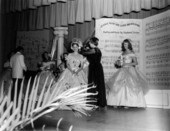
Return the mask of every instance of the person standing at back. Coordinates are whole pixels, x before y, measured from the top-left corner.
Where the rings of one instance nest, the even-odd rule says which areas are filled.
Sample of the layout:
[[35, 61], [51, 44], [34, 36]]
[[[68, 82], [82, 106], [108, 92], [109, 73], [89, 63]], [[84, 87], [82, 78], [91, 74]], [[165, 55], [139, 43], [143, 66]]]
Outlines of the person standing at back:
[[89, 63], [88, 72], [88, 84], [93, 84], [97, 87], [91, 89], [87, 91], [91, 93], [95, 93], [97, 92], [98, 94], [94, 96], [91, 96], [92, 99], [96, 99], [98, 101], [95, 103], [94, 104], [98, 106], [98, 109], [102, 109], [103, 110], [107, 109], [106, 94], [105, 87], [105, 83], [104, 76], [103, 67], [101, 63], [102, 52], [101, 51], [98, 47], [98, 45], [99, 39], [96, 37], [92, 37], [87, 44], [88, 47], [90, 48], [85, 51], [81, 53], [85, 56], [86, 56]]
[[24, 48], [22, 46], [18, 46], [16, 49], [16, 53], [11, 57], [10, 61], [10, 65], [12, 69], [12, 73], [13, 85], [11, 95], [11, 99], [13, 100], [14, 98], [15, 90], [15, 83], [18, 79], [18, 84], [17, 84], [18, 86], [16, 87], [17, 89], [17, 97], [18, 97], [20, 90], [21, 83], [23, 79], [24, 75], [24, 71], [27, 71], [27, 68], [24, 61], [24, 54], [23, 56]]

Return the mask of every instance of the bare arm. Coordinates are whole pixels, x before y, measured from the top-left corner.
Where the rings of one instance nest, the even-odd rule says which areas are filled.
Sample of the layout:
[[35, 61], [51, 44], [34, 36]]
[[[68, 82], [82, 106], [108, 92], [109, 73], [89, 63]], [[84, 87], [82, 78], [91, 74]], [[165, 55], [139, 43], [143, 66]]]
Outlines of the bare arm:
[[47, 62], [43, 62], [41, 67], [39, 68], [42, 70], [43, 70], [49, 66], [55, 64], [55, 62], [54, 61], [51, 61]]

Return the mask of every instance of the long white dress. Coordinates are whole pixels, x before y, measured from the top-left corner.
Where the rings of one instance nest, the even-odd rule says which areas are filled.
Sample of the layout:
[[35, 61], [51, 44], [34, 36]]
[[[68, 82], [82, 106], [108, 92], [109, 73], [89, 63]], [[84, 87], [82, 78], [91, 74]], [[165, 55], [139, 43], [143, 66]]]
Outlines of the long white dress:
[[[56, 83], [57, 86], [62, 87], [61, 92], [62, 92], [70, 88], [71, 88], [75, 87], [80, 86], [81, 89], [81, 85], [87, 85], [87, 77], [84, 72], [83, 70], [79, 71], [80, 72], [76, 75], [77, 74], [72, 74], [72, 73], [67, 67], [62, 73]], [[72, 53], [70, 53], [67, 58], [67, 61], [70, 66], [71, 69], [75, 71], [76, 71], [80, 68], [81, 64], [83, 64], [85, 59], [84, 58], [82, 55], [78, 54], [76, 55]], [[56, 88], [58, 87], [54, 86], [52, 87]]]
[[[141, 72], [138, 70], [133, 66], [125, 66], [127, 67], [120, 68], [106, 83], [106, 85], [109, 91], [108, 90], [107, 99], [107, 105], [114, 106], [119, 106], [136, 107], [146, 107], [146, 104], [144, 96], [148, 89], [148, 84]], [[133, 59], [131, 58], [136, 57], [134, 53], [130, 53], [132, 54], [123, 55], [122, 57], [124, 62], [127, 63], [131, 63]]]

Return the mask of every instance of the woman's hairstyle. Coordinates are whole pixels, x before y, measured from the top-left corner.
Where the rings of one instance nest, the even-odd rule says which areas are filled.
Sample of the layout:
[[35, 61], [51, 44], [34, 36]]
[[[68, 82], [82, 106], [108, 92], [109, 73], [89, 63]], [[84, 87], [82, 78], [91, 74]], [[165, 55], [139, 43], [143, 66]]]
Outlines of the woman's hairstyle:
[[81, 48], [83, 44], [82, 45], [82, 41], [78, 38], [73, 38], [71, 44], [71, 49], [73, 49], [73, 46], [76, 45], [80, 48]]
[[18, 46], [15, 51], [17, 52], [24, 51], [24, 48], [22, 46]]
[[[42, 60], [45, 62], [49, 61], [49, 58], [47, 50], [46, 52], [45, 50], [42, 54]], [[46, 56], [47, 54], [48, 58]]]
[[64, 62], [66, 61], [65, 56], [66, 55], [68, 55], [68, 53], [66, 52], [64, 53], [60, 56], [61, 61]]
[[133, 52], [134, 52], [132, 47], [131, 40], [129, 39], [125, 39], [122, 43], [121, 49], [122, 47], [122, 52], [125, 52], [126, 50], [124, 46], [124, 43], [128, 43], [128, 49]]
[[79, 44], [75, 42], [74, 41], [71, 45], [72, 48], [75, 44], [76, 45], [79, 47]]
[[90, 37], [90, 42], [94, 44], [96, 46], [98, 46], [98, 41], [100, 40], [96, 37], [92, 37], [91, 39]]

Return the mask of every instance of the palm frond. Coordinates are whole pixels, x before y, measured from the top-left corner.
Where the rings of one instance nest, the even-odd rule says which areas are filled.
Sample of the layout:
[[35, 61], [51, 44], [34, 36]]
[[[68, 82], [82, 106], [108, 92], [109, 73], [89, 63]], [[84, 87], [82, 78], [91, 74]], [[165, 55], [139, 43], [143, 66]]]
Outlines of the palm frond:
[[[62, 85], [58, 84], [60, 83], [60, 81], [56, 83], [55, 84], [53, 79], [51, 80], [47, 77], [40, 93], [39, 95], [38, 91], [40, 84], [40, 77], [36, 76], [33, 81], [33, 84], [31, 84], [32, 78], [29, 79], [27, 84], [25, 93], [23, 95], [24, 85], [24, 81], [22, 81], [21, 88], [19, 94], [17, 94], [17, 86], [18, 82], [16, 80], [15, 88], [15, 92], [14, 99], [15, 100], [11, 101], [11, 93], [12, 83], [7, 95], [3, 93], [4, 91], [4, 85], [2, 84], [0, 92], [0, 131], [13, 131], [11, 130], [16, 129], [18, 130], [23, 128], [27, 125], [31, 123], [33, 127], [33, 122], [44, 115], [58, 109], [62, 109], [66, 107], [70, 108], [76, 116], [81, 116], [82, 114], [87, 115], [88, 115], [87, 111], [93, 109], [94, 107], [95, 106], [89, 103], [96, 101], [88, 98], [88, 97], [92, 95], [97, 95], [92, 93], [89, 93], [86, 91], [92, 88], [96, 88], [93, 86], [89, 87], [88, 85], [85, 85], [71, 88], [64, 91]], [[49, 80], [50, 84], [46, 85]], [[18, 100], [17, 98], [18, 95]]]

